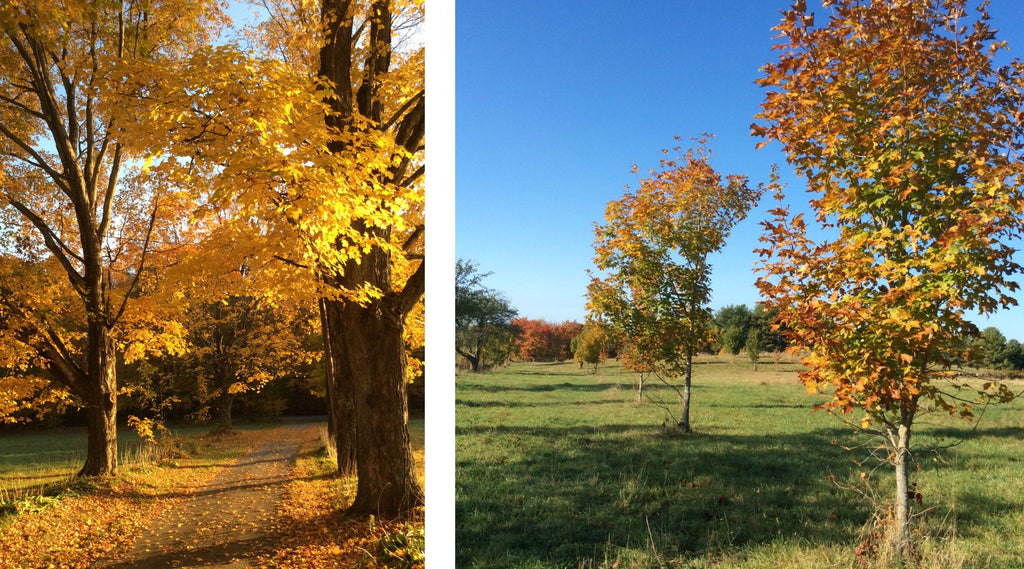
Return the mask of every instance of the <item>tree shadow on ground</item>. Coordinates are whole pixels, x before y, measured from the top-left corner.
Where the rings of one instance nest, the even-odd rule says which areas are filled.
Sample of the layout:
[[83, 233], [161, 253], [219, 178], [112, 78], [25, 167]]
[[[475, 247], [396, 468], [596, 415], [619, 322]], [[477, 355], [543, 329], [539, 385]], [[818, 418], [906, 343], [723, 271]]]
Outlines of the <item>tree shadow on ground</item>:
[[[324, 529], [349, 533], [360, 533], [352, 529], [357, 524], [362, 527], [366, 523], [356, 518], [348, 518], [339, 512], [303, 520], [292, 520], [272, 526], [262, 533], [246, 533], [231, 535], [214, 543], [206, 543], [193, 546], [185, 542], [164, 550], [149, 552], [142, 558], [109, 560], [99, 565], [107, 569], [185, 567], [250, 567], [254, 559], [269, 560], [278, 552], [285, 548], [310, 547], [322, 541], [329, 542], [339, 537]], [[261, 562], [256, 566], [268, 566]]]
[[[571, 405], [570, 403], [555, 401], [546, 402], [542, 401], [522, 402], [524, 401], [506, 401], [502, 400], [484, 401], [466, 400], [456, 399], [456, 406], [462, 406], [470, 408], [521, 408], [544, 407], [550, 407]], [[613, 405], [622, 406], [621, 401], [614, 400], [604, 401], [588, 402], [587, 405]]]
[[528, 385], [517, 386], [497, 385], [475, 384], [471, 386], [474, 392], [495, 393], [522, 392], [546, 392], [565, 391], [586, 392], [593, 393], [615, 388], [622, 384], [616, 383], [585, 383], [587, 384], [563, 382], [565, 383], [538, 384], [532, 383]]
[[791, 536], [818, 543], [851, 543], [871, 512], [852, 495], [837, 488], [828, 477], [846, 478], [854, 466], [846, 452], [830, 442], [842, 434], [842, 430], [825, 430], [808, 434], [747, 436], [719, 435], [678, 435], [672, 430], [648, 428], [639, 435], [636, 425], [613, 425], [606, 427], [555, 428], [502, 426], [457, 428], [457, 437], [483, 432], [517, 435], [522, 442], [521, 459], [501, 464], [459, 461], [457, 465], [456, 554], [459, 567], [491, 567], [542, 564], [562, 566], [578, 564], [581, 559], [600, 557], [608, 544], [644, 548], [653, 541], [658, 550], [668, 555], [699, 555], [728, 548], [767, 543]]

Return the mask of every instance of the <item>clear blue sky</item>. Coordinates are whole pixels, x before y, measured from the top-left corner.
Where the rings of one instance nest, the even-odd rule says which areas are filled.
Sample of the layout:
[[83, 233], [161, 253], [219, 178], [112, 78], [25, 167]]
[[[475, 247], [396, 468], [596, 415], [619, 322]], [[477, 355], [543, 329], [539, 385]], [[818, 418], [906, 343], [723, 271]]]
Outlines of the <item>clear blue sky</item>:
[[[493, 273], [484, 283], [503, 292], [524, 317], [583, 321], [588, 269], [592, 267], [593, 222], [602, 221], [606, 202], [621, 197], [626, 183], [635, 188], [638, 179], [629, 169], [636, 162], [642, 172], [656, 165], [662, 150], [706, 132], [713, 133], [713, 165], [722, 174], [746, 174], [752, 185], [767, 181], [771, 163], [780, 163], [791, 200], [805, 200], [803, 188], [789, 172], [776, 143], [758, 151], [748, 130], [764, 94], [754, 83], [763, 64], [773, 60], [773, 30], [789, 0], [733, 0], [728, 2], [579, 0], [575, 1], [526, 0], [507, 2], [459, 0], [456, 4], [455, 257], [476, 261], [482, 271]], [[713, 258], [713, 309], [730, 304], [753, 304], [758, 298], [752, 270], [761, 220], [772, 203], [769, 197], [734, 231], [725, 250]], [[991, 23], [1010, 44], [1012, 56], [1024, 57], [1024, 1], [995, 0], [990, 7]], [[976, 324], [997, 327], [1008, 337], [1024, 341], [1024, 308], [1013, 308]]]

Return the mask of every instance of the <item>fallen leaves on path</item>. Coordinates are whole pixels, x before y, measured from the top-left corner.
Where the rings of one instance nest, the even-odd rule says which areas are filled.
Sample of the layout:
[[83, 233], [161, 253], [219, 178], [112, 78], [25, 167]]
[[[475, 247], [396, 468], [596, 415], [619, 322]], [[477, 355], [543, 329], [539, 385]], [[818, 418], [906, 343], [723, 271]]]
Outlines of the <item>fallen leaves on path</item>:
[[[92, 567], [101, 562], [108, 567], [192, 566], [210, 563], [241, 567], [346, 567], [423, 569], [423, 512], [419, 510], [410, 521], [385, 522], [371, 518], [348, 518], [342, 514], [355, 495], [355, 479], [337, 478], [311, 430], [281, 429], [199, 436], [199, 456], [182, 456], [162, 467], [151, 467], [110, 480], [83, 482], [46, 507], [9, 518], [0, 530], [0, 567], [38, 567], [71, 568]], [[288, 442], [281, 437], [294, 438], [302, 448], [297, 463], [279, 461], [276, 456]]]

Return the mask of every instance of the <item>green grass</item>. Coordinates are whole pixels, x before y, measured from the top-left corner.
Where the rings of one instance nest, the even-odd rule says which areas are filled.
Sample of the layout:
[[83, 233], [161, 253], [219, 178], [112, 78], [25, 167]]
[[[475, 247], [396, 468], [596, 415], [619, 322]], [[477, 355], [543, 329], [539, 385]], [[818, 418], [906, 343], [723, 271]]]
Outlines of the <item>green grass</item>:
[[[85, 460], [87, 441], [87, 434], [84, 428], [0, 433], [0, 503], [44, 490], [46, 486], [67, 481], [81, 468]], [[129, 429], [118, 429], [118, 441], [119, 462], [124, 465], [136, 462], [145, 445], [136, 433]], [[187, 436], [210, 432], [210, 426], [190, 425], [170, 428], [174, 436]], [[243, 430], [249, 429], [268, 428], [268, 425], [244, 424], [236, 427]]]
[[[630, 378], [616, 363], [600, 369], [596, 376], [571, 364], [517, 364], [501, 371], [459, 376], [456, 389], [456, 553], [458, 567], [791, 567], [858, 566], [853, 549], [867, 537], [866, 525], [877, 510], [870, 500], [842, 486], [864, 487], [862, 471], [881, 501], [890, 497], [890, 469], [855, 464], [866, 457], [867, 449], [844, 449], [866, 441], [835, 417], [811, 410], [824, 396], [808, 394], [796, 380], [795, 363], [763, 364], [755, 374], [745, 358], [707, 357], [695, 365], [691, 420], [695, 433], [680, 435], [664, 410], [650, 403], [636, 404]], [[1020, 403], [987, 412], [980, 426], [955, 447], [919, 455], [914, 476], [928, 512], [919, 520], [921, 551], [936, 567], [1024, 567], [1024, 431]], [[969, 424], [931, 415], [922, 421], [916, 441], [925, 447], [963, 437]], [[674, 392], [651, 383], [648, 391], [678, 413]]]

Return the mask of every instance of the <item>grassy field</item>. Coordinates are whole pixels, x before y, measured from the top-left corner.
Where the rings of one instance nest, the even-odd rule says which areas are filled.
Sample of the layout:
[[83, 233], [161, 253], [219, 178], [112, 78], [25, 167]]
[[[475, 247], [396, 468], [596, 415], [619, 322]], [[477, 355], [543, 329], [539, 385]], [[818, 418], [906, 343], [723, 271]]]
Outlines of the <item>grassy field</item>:
[[[871, 532], [870, 521], [891, 493], [891, 469], [864, 461], [869, 450], [854, 445], [875, 443], [826, 413], [811, 410], [824, 396], [808, 395], [796, 379], [796, 363], [764, 364], [754, 373], [745, 358], [704, 357], [696, 363], [691, 418], [695, 433], [680, 435], [662, 407], [636, 401], [630, 376], [614, 361], [593, 374], [570, 363], [525, 363], [495, 372], [460, 375], [456, 381], [456, 551], [458, 567], [767, 567], [853, 567], [880, 565], [879, 560], [854, 554]], [[988, 409], [978, 426], [934, 414], [920, 419], [914, 479], [922, 499], [916, 524], [922, 567], [1024, 567], [1024, 404]], [[650, 384], [649, 392], [678, 412], [671, 390]], [[877, 504], [860, 494], [877, 492]]]

